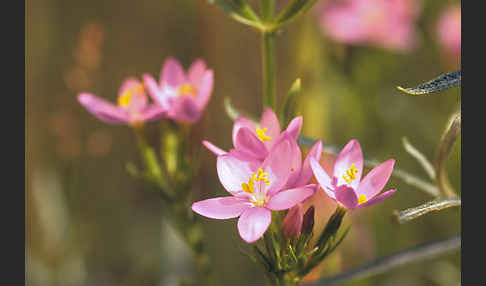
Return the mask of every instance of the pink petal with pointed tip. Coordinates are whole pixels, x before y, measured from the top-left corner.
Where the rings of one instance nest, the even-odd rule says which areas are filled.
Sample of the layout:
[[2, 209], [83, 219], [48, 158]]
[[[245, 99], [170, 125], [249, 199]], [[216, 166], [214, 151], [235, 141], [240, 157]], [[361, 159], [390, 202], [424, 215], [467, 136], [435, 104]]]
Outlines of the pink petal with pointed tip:
[[268, 149], [270, 150], [275, 143], [280, 134], [280, 125], [277, 117], [273, 110], [270, 108], [265, 108], [265, 109], [262, 115], [260, 123], [260, 128], [267, 128], [267, 130], [265, 134], [271, 138], [271, 140], [263, 142]]
[[235, 144], [236, 140], [236, 136], [240, 128], [241, 128], [245, 127], [254, 132], [256, 132], [256, 125], [250, 120], [243, 116], [240, 116], [235, 120], [232, 131], [232, 135], [233, 145]]
[[197, 87], [198, 89], [198, 93], [196, 98], [196, 102], [198, 106], [201, 111], [205, 108], [212, 94], [213, 88], [213, 83], [214, 79], [213, 72], [212, 70], [207, 70], [203, 75], [200, 81], [200, 83]]
[[217, 171], [219, 179], [223, 186], [227, 191], [231, 193], [235, 193], [242, 190], [242, 183], [247, 183], [252, 174], [256, 172], [259, 162], [252, 159], [251, 158], [246, 160], [243, 156], [236, 156], [232, 153], [228, 153], [217, 157]]
[[162, 70], [160, 74], [160, 79], [159, 84], [162, 86], [166, 84], [172, 87], [176, 87], [182, 84], [186, 81], [186, 77], [183, 69], [179, 62], [175, 58], [170, 57], [164, 62]]
[[269, 154], [263, 142], [258, 139], [254, 134], [254, 133], [247, 128], [240, 128], [236, 136], [236, 140], [234, 143], [234, 147], [238, 150], [245, 154], [246, 154], [250, 157], [257, 159], [263, 159]]
[[[363, 158], [362, 151], [360, 145], [358, 141], [352, 138], [340, 152], [336, 160], [334, 167], [334, 175], [338, 180], [338, 185], [342, 185], [345, 184], [350, 186], [354, 189], [357, 189], [362, 175], [363, 167]], [[358, 171], [356, 175], [356, 179], [352, 180], [351, 183], [348, 183], [344, 180], [343, 175], [346, 175], [346, 171], [349, 170], [353, 163]]]
[[253, 207], [245, 210], [241, 215], [238, 221], [238, 227], [239, 233], [242, 239], [248, 243], [252, 243], [258, 240], [264, 234], [271, 222], [271, 211], [263, 207]]
[[126, 111], [121, 109], [107, 101], [88, 93], [82, 93], [78, 95], [78, 101], [91, 113], [99, 119], [107, 123], [116, 124], [125, 124], [129, 122], [129, 115]]
[[201, 80], [206, 71], [207, 68], [205, 62], [201, 59], [196, 59], [191, 65], [188, 70], [188, 78], [192, 85], [198, 86], [201, 84]]
[[389, 190], [385, 192], [384, 192], [379, 195], [374, 197], [366, 202], [359, 205], [355, 208], [359, 208], [369, 206], [375, 204], [384, 200], [396, 192], [396, 190]]
[[194, 123], [199, 120], [201, 114], [199, 109], [195, 101], [192, 97], [184, 96], [173, 101], [173, 104], [169, 110], [168, 117], [174, 120], [186, 123]]
[[310, 157], [310, 165], [313, 173], [316, 179], [321, 187], [326, 193], [327, 195], [333, 199], [335, 199], [335, 194], [329, 189], [333, 189], [333, 187], [331, 183], [331, 179], [319, 163], [314, 157]]
[[217, 198], [214, 198], [201, 201], [192, 204], [192, 210], [197, 213], [201, 215], [209, 218], [218, 219], [227, 219], [234, 218], [239, 216], [247, 209], [252, 207], [252, 204], [248, 200], [240, 198], [234, 197], [221, 197]]
[[202, 143], [205, 147], [216, 155], [218, 155], [217, 156], [226, 154], [227, 152], [221, 149], [210, 142], [205, 140], [203, 140]]
[[297, 116], [299, 117], [294, 118], [289, 124], [286, 130], [287, 130], [292, 137], [293, 137], [296, 141], [300, 133], [302, 126], [303, 120], [302, 116]]
[[369, 199], [373, 197], [381, 191], [384, 187], [389, 179], [394, 167], [395, 159], [389, 159], [372, 169], [364, 178], [360, 183], [356, 192], [358, 196], [364, 195]]
[[167, 115], [167, 111], [165, 109], [158, 105], [153, 104], [146, 107], [141, 114], [141, 120], [145, 122], [147, 122], [157, 120]]
[[351, 188], [345, 185], [338, 187], [335, 191], [336, 200], [347, 208], [350, 209], [354, 209], [358, 204], [358, 198], [354, 190]]
[[282, 230], [284, 234], [285, 237], [289, 238], [293, 238], [297, 237], [300, 233], [302, 228], [303, 218], [303, 212], [301, 204], [297, 204], [291, 208], [290, 209], [284, 219], [282, 223]]
[[139, 86], [140, 86], [140, 82], [134, 77], [129, 77], [125, 79], [124, 80], [122, 84], [119, 89], [118, 95], [121, 96], [129, 89]]
[[155, 79], [149, 74], [143, 74], [142, 78], [143, 80], [144, 85], [153, 101], [166, 109], [170, 108], [169, 107], [167, 100], [167, 98], [163, 92], [162, 93], [161, 89]]
[[267, 190], [267, 194], [270, 196], [281, 189], [287, 182], [290, 175], [291, 169], [292, 158], [291, 147], [291, 139], [289, 135], [274, 146], [262, 164], [263, 171], [268, 172], [268, 178], [270, 183]]
[[314, 185], [310, 186], [307, 186], [291, 189], [286, 190], [278, 192], [270, 198], [266, 206], [268, 208], [274, 210], [284, 210], [292, 207], [296, 204], [302, 202], [311, 196], [315, 193], [315, 189]]
[[295, 181], [295, 186], [299, 186], [307, 184], [312, 177], [313, 173], [310, 164], [310, 158], [312, 157], [319, 161], [321, 157], [322, 151], [322, 141], [317, 141], [319, 142], [316, 142], [307, 155], [302, 166], [299, 176], [296, 182]]
[[[296, 141], [289, 134], [288, 136], [291, 149], [291, 151], [290, 149], [291, 155], [289, 159], [290, 175], [287, 181], [286, 187], [291, 188], [303, 186], [296, 183], [300, 176], [302, 164], [302, 156], [301, 151]], [[285, 130], [282, 134], [286, 133], [287, 134], [289, 133]]]

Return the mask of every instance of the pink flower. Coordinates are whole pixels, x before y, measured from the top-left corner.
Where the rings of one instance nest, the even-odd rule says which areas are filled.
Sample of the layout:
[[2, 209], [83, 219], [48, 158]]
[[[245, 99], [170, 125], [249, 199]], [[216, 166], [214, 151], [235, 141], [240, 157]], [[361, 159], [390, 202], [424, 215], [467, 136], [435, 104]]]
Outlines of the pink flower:
[[353, 139], [339, 153], [335, 163], [332, 178], [325, 172], [317, 160], [311, 157], [310, 164], [314, 174], [320, 186], [326, 193], [331, 198], [349, 209], [361, 208], [362, 207], [372, 205], [381, 201], [393, 194], [396, 190], [389, 190], [379, 195], [378, 194], [386, 184], [392, 172], [396, 160], [390, 159], [373, 168], [362, 181], [361, 178], [363, 167], [363, 158], [361, 148], [359, 142]]
[[129, 124], [131, 125], [161, 118], [167, 112], [157, 105], [152, 104], [148, 104], [146, 95], [144, 85], [134, 78], [129, 78], [125, 80], [120, 89], [118, 99], [118, 105], [115, 105], [89, 93], [80, 93], [78, 96], [78, 101], [91, 113], [101, 120], [108, 123], [115, 124]]
[[198, 121], [211, 96], [213, 88], [213, 71], [207, 68], [205, 62], [200, 59], [196, 60], [190, 67], [187, 75], [178, 61], [172, 58], [168, 58], [164, 63], [160, 75], [159, 84], [150, 74], [143, 74], [143, 80], [148, 90], [154, 101], [167, 110], [167, 117], [174, 120], [186, 123], [194, 123]]
[[283, 137], [272, 149], [263, 162], [259, 161], [240, 152], [236, 151], [217, 156], [217, 170], [219, 178], [224, 188], [232, 195], [230, 196], [210, 199], [197, 202], [192, 205], [192, 210], [201, 215], [216, 219], [227, 219], [239, 217], [238, 224], [239, 233], [243, 240], [249, 243], [255, 242], [264, 234], [271, 222], [271, 211], [288, 209], [303, 201], [315, 193], [316, 185], [308, 185], [295, 188], [285, 189], [286, 185], [291, 173], [291, 166], [292, 150], [291, 145], [293, 138], [289, 133], [284, 132]]
[[[233, 127], [232, 136], [234, 148], [240, 152], [245, 154], [250, 157], [260, 160], [262, 160], [266, 157], [273, 146], [280, 140], [281, 134], [280, 124], [279, 123], [276, 115], [271, 108], [266, 108], [263, 113], [259, 124], [256, 124], [250, 120], [243, 116], [241, 116], [235, 120]], [[300, 116], [293, 119], [289, 124], [286, 130], [291, 136], [292, 138], [297, 139], [302, 126], [302, 117]], [[203, 141], [203, 145], [207, 147], [211, 151], [217, 155], [227, 154], [228, 153], [208, 141]]]
[[320, 24], [323, 32], [335, 40], [344, 43], [354, 45], [371, 45], [380, 46], [392, 50], [405, 52], [411, 49], [414, 45], [416, 41], [415, 37], [414, 22], [419, 10], [415, 0], [349, 0], [342, 2], [333, 2], [324, 6], [320, 15]]
[[437, 24], [437, 38], [440, 43], [446, 52], [450, 55], [456, 57], [460, 57], [461, 53], [461, 7], [458, 5], [454, 5], [445, 10], [441, 15], [439, 20]]

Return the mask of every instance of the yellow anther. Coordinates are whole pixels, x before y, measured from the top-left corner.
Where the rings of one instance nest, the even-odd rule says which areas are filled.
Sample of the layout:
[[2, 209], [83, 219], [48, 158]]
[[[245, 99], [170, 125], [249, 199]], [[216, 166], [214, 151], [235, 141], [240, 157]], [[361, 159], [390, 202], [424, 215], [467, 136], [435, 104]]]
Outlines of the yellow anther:
[[267, 128], [263, 128], [263, 129], [257, 127], [256, 130], [257, 137], [263, 142], [266, 141], [270, 141], [272, 138], [264, 133], [266, 133], [267, 132]]
[[353, 163], [350, 168], [350, 169], [347, 170], [345, 175], [342, 176], [345, 181], [349, 183], [354, 180], [356, 179], [356, 175], [359, 171], [356, 167], [354, 163]]
[[118, 99], [118, 104], [123, 107], [128, 107], [130, 104], [132, 96], [135, 93], [139, 94], [140, 93], [144, 91], [144, 85], [142, 84], [138, 84], [126, 90]]
[[178, 88], [178, 91], [179, 95], [191, 95], [192, 97], [196, 97], [198, 92], [197, 88], [196, 88], [190, 84], [188, 84], [186, 83]]
[[262, 181], [264, 181], [267, 186], [271, 183], [270, 182], [267, 177], [268, 173], [263, 171], [260, 167], [257, 171], [257, 173], [253, 173], [249, 179], [248, 183], [242, 183], [242, 187], [243, 191], [249, 193], [254, 194], [254, 188], [255, 182]]
[[359, 196], [358, 199], [358, 204], [361, 204], [366, 202], [369, 200], [365, 197], [367, 196], [363, 194]]

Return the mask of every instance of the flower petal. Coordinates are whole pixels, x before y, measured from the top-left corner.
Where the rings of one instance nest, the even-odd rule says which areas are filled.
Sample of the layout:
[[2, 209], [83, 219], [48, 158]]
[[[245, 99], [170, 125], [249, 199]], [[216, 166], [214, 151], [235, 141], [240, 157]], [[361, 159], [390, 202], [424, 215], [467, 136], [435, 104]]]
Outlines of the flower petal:
[[[291, 155], [289, 159], [290, 175], [288, 179], [286, 184], [287, 188], [290, 188], [299, 187], [305, 184], [298, 185], [297, 181], [300, 177], [302, 162], [302, 156], [301, 151], [295, 139], [294, 139], [289, 135], [286, 136], [290, 139], [287, 141], [289, 141], [291, 149], [290, 151]], [[288, 134], [288, 133], [289, 132], [285, 131], [281, 135]]]
[[158, 105], [154, 104], [153, 104], [146, 107], [141, 114], [141, 120], [145, 122], [154, 121], [152, 120], [157, 120], [167, 115], [167, 111], [162, 107]]
[[202, 143], [204, 146], [216, 155], [218, 156], [221, 155], [226, 154], [227, 152], [221, 149], [210, 142], [205, 140], [203, 140]]
[[256, 172], [259, 162], [250, 158], [246, 158], [241, 155], [235, 155], [238, 153], [226, 153], [228, 154], [221, 155], [217, 157], [217, 171], [219, 179], [223, 186], [228, 192], [232, 193], [236, 193], [242, 190], [242, 183], [247, 183], [252, 174]]
[[78, 100], [88, 111], [94, 115], [99, 119], [105, 122], [115, 124], [124, 124], [128, 123], [129, 119], [129, 115], [127, 111], [121, 109], [111, 103], [93, 95], [88, 93], [82, 93], [78, 95]]
[[307, 186], [301, 187], [282, 191], [278, 192], [270, 198], [266, 206], [268, 208], [274, 210], [284, 210], [292, 207], [296, 204], [302, 202], [314, 194], [316, 189], [314, 185], [309, 185]]
[[253, 207], [245, 210], [241, 215], [238, 221], [238, 227], [239, 233], [242, 239], [248, 243], [252, 243], [256, 241], [264, 234], [271, 222], [271, 211], [263, 207]]
[[262, 159], [264, 158], [269, 154], [263, 142], [258, 139], [254, 134], [254, 133], [247, 128], [240, 128], [236, 136], [236, 140], [234, 143], [234, 147], [241, 152], [248, 155], [250, 157], [257, 159]]
[[188, 78], [192, 85], [198, 86], [201, 84], [201, 80], [207, 68], [205, 63], [203, 59], [198, 59], [193, 62], [189, 68], [188, 73]]
[[301, 204], [297, 204], [291, 208], [290, 209], [286, 215], [282, 223], [282, 230], [284, 234], [285, 237], [289, 238], [293, 238], [297, 237], [300, 233], [302, 228], [303, 218], [303, 213]]
[[169, 110], [168, 117], [174, 120], [183, 122], [188, 123], [193, 123], [199, 120], [201, 113], [194, 99], [190, 97], [183, 97], [173, 101], [173, 104]]
[[235, 120], [232, 131], [232, 135], [233, 145], [235, 145], [236, 140], [236, 136], [240, 128], [241, 128], [245, 127], [254, 132], [256, 132], [256, 127], [255, 123], [243, 116], [240, 116]]
[[160, 76], [160, 80], [159, 82], [160, 86], [168, 85], [172, 87], [176, 87], [182, 84], [186, 81], [184, 70], [180, 64], [175, 58], [169, 57], [164, 63]]
[[369, 199], [373, 197], [381, 191], [384, 187], [389, 179], [394, 167], [395, 159], [389, 159], [372, 169], [364, 178], [360, 183], [357, 192], [357, 196], [364, 195]]
[[347, 208], [350, 209], [354, 209], [358, 204], [358, 198], [355, 192], [352, 188], [345, 185], [336, 188], [335, 192], [336, 200]]
[[313, 157], [318, 161], [320, 160], [322, 152], [322, 141], [317, 141], [319, 142], [316, 142], [307, 155], [302, 165], [298, 179], [296, 181], [294, 186], [299, 186], [307, 184], [312, 177], [313, 173], [311, 168], [310, 165], [310, 158]]
[[389, 190], [385, 192], [384, 192], [377, 196], [376, 196], [369, 200], [363, 203], [358, 205], [356, 208], [359, 208], [369, 206], [377, 203], [382, 201], [390, 196], [396, 192], [396, 190]]
[[197, 213], [201, 215], [209, 218], [218, 219], [228, 219], [237, 217], [241, 215], [244, 211], [252, 206], [251, 202], [247, 200], [242, 198], [232, 197], [219, 197], [196, 202], [192, 204], [192, 210]]
[[277, 117], [273, 110], [270, 108], [265, 108], [265, 109], [262, 115], [260, 124], [260, 128], [267, 128], [266, 133], [266, 135], [270, 137], [272, 139], [268, 141], [264, 142], [265, 146], [270, 150], [273, 145], [275, 144], [280, 134], [280, 125]]
[[203, 110], [209, 101], [210, 98], [212, 94], [213, 88], [213, 83], [214, 79], [212, 70], [207, 70], [203, 75], [200, 81], [200, 85], [197, 85], [198, 91], [196, 102], [200, 110]]
[[274, 193], [280, 190], [286, 184], [291, 172], [292, 165], [291, 137], [285, 133], [285, 138], [276, 144], [272, 149], [269, 154], [265, 159], [261, 167], [263, 171], [268, 172], [268, 177], [270, 184], [267, 190], [267, 194], [270, 196]]
[[335, 199], [335, 195], [333, 191], [331, 191], [333, 188], [331, 183], [331, 179], [319, 163], [314, 157], [310, 157], [310, 165], [313, 173], [316, 179], [323, 190], [325, 191], [327, 195], [333, 199]]
[[153, 77], [149, 74], [143, 74], [142, 78], [144, 83], [144, 85], [152, 99], [155, 102], [161, 106], [167, 109], [169, 108], [168, 99], [165, 93], [162, 92], [158, 84]]
[[287, 130], [292, 137], [293, 137], [296, 141], [300, 133], [302, 126], [303, 120], [302, 116], [297, 116], [299, 117], [294, 118], [289, 124], [286, 130]]
[[[362, 151], [360, 145], [358, 141], [352, 138], [341, 151], [338, 156], [335, 163], [334, 168], [334, 175], [338, 180], [337, 185], [350, 185], [353, 189], [357, 189], [362, 175], [363, 165], [363, 158]], [[356, 178], [349, 183], [345, 181], [343, 177], [353, 164], [355, 164], [355, 168], [359, 171], [356, 174]]]
[[135, 78], [131, 77], [125, 79], [121, 86], [119, 90], [119, 97], [124, 96], [128, 91], [130, 94], [129, 104], [126, 108], [134, 112], [139, 112], [143, 110], [148, 104], [148, 100], [142, 84], [142, 83]]

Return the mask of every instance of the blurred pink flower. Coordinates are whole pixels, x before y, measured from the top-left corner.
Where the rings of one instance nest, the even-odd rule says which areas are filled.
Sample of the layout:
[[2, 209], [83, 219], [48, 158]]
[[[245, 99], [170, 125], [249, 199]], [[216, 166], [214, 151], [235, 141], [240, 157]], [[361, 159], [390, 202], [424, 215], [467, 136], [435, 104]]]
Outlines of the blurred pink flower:
[[232, 196], [215, 198], [197, 202], [192, 205], [192, 210], [201, 215], [215, 219], [227, 219], [239, 217], [238, 224], [239, 234], [243, 240], [249, 243], [255, 242], [264, 234], [271, 222], [271, 211], [288, 209], [312, 196], [315, 192], [317, 186], [313, 184], [287, 189], [285, 187], [291, 174], [293, 151], [291, 144], [294, 139], [288, 132], [284, 132], [282, 139], [275, 145], [262, 163], [254, 158], [236, 150], [226, 154], [218, 155], [217, 160], [217, 170], [219, 178], [223, 186]]
[[337, 41], [353, 45], [369, 45], [378, 46], [392, 50], [404, 52], [410, 50], [416, 43], [414, 23], [419, 11], [419, 7], [414, 0], [348, 0], [341, 2], [332, 2], [324, 5], [320, 15], [320, 25], [324, 33]]
[[189, 123], [194, 123], [198, 121], [211, 96], [213, 88], [213, 71], [207, 68], [205, 62], [199, 59], [192, 63], [186, 75], [184, 70], [178, 61], [173, 58], [168, 58], [164, 63], [160, 75], [159, 84], [150, 74], [144, 74], [143, 79], [149, 93], [155, 101], [167, 111], [167, 117], [180, 122]]
[[[276, 115], [271, 108], [266, 108], [263, 113], [259, 124], [255, 124], [254, 122], [243, 116], [238, 117], [234, 123], [232, 133], [233, 144], [235, 149], [253, 158], [262, 160], [266, 157], [273, 146], [280, 140], [281, 134], [280, 124]], [[300, 116], [293, 119], [289, 124], [286, 130], [291, 136], [292, 138], [297, 139], [302, 126], [302, 117]], [[217, 155], [225, 154], [226, 152], [208, 141], [203, 141], [204, 146]]]
[[337, 158], [334, 167], [333, 175], [331, 177], [326, 173], [317, 160], [311, 157], [310, 162], [314, 175], [320, 186], [324, 190], [327, 195], [340, 204], [349, 209], [359, 208], [375, 204], [385, 199], [394, 193], [396, 190], [389, 190], [379, 195], [378, 194], [386, 184], [392, 172], [396, 160], [390, 159], [382, 163], [371, 170], [362, 181], [361, 178], [363, 167], [363, 158], [361, 148], [359, 142], [353, 139], [342, 149]]
[[88, 93], [80, 93], [78, 96], [78, 101], [91, 113], [104, 122], [114, 124], [129, 124], [131, 125], [154, 120], [161, 118], [167, 112], [159, 106], [154, 104], [148, 104], [148, 99], [145, 92], [144, 85], [134, 78], [129, 78], [125, 80], [120, 89], [118, 99], [118, 105], [115, 105], [92, 94]]
[[457, 4], [446, 9], [441, 15], [437, 24], [437, 38], [439, 42], [445, 51], [450, 55], [454, 57], [461, 57], [461, 7]]

